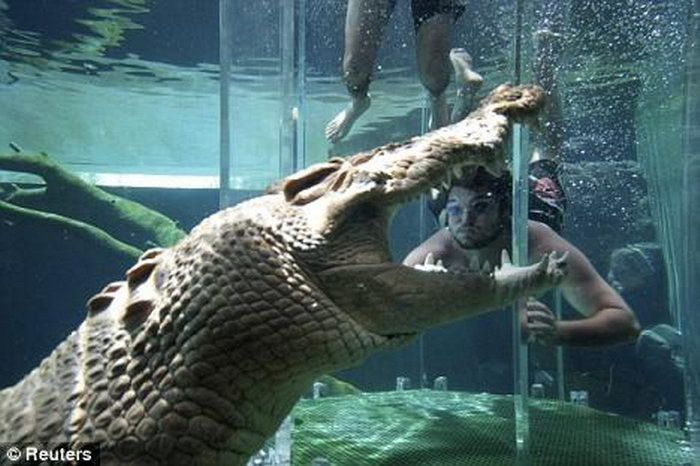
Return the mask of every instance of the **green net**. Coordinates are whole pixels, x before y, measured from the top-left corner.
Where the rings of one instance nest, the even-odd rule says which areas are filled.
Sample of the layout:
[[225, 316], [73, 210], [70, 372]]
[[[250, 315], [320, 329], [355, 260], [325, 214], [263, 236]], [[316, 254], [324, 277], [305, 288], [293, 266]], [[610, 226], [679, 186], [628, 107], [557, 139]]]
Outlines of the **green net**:
[[[515, 456], [514, 442], [513, 401], [511, 396], [425, 390], [417, 391], [370, 393], [353, 396], [301, 401], [294, 410], [293, 465], [311, 465], [316, 458], [323, 458], [335, 466], [346, 465], [482, 465], [486, 466], [513, 465]], [[679, 430], [662, 429], [654, 425], [602, 412], [583, 406], [549, 400], [532, 400], [530, 408], [532, 464], [537, 466], [652, 465], [679, 465], [691, 461], [691, 456], [681, 449], [682, 434]]]

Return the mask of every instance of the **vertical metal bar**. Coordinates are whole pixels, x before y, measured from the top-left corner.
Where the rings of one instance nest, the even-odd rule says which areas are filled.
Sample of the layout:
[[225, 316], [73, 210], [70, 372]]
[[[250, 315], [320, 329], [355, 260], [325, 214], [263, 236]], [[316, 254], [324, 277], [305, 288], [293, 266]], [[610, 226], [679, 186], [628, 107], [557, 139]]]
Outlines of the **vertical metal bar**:
[[[420, 197], [419, 208], [419, 214], [418, 218], [419, 224], [419, 240], [421, 245], [428, 238], [430, 229], [428, 226], [431, 214], [428, 207], [429, 196], [425, 195]], [[419, 388], [426, 388], [428, 379], [426, 363], [426, 347], [424, 334], [420, 334], [418, 342], [418, 351], [419, 365], [418, 384]], [[423, 113], [428, 113], [424, 111]]]
[[[514, 396], [516, 447], [516, 465], [521, 466], [530, 465], [530, 447], [529, 424], [528, 395], [529, 380], [528, 367], [528, 346], [522, 339], [520, 310], [524, 305], [524, 300], [520, 300], [514, 304], [512, 312], [514, 379]], [[520, 124], [515, 124], [513, 131], [513, 147], [512, 164], [513, 170], [512, 197], [513, 201], [512, 210], [512, 240], [513, 264], [520, 266], [528, 265], [528, 234], [527, 230], [528, 220], [528, 160], [522, 150], [524, 135]]]
[[295, 10], [296, 2], [291, 0], [280, 0], [280, 42], [279, 46], [280, 54], [280, 83], [281, 95], [280, 104], [279, 171], [279, 177], [290, 175], [294, 170], [296, 147], [296, 128], [295, 113], [294, 109], [296, 101], [295, 90], [297, 84], [295, 71], [296, 67], [295, 50], [296, 35]]
[[[427, 204], [429, 200], [429, 196], [422, 195], [420, 199], [419, 216], [419, 239], [421, 244], [428, 238], [426, 221], [427, 219]], [[425, 342], [424, 333], [419, 336], [418, 347], [419, 369], [419, 387], [424, 389], [423, 385], [427, 379], [427, 370], [425, 362]], [[420, 116], [420, 133], [424, 134], [428, 131], [430, 114], [429, 107], [429, 95], [427, 91], [423, 91], [422, 104]]]
[[428, 131], [430, 114], [429, 107], [429, 95], [426, 90], [423, 95], [423, 104], [421, 110], [421, 117], [420, 134], [424, 134]]
[[700, 289], [697, 285], [700, 281], [700, 237], [697, 233], [700, 229], [700, 0], [694, 0], [688, 27], [689, 33], [686, 66], [684, 132], [684, 165], [681, 221], [685, 258], [680, 260], [681, 289], [677, 291], [679, 306], [678, 313], [679, 325], [683, 338], [683, 346], [685, 355], [686, 419], [686, 429], [694, 457], [693, 465], [700, 465], [700, 346], [698, 335], [700, 335], [700, 315], [697, 311], [697, 304], [700, 300]]
[[[522, 341], [520, 310], [524, 304], [520, 299], [514, 306], [512, 311], [514, 374], [514, 404], [516, 455], [516, 466], [526, 466], [530, 464], [530, 444], [528, 394], [529, 381], [528, 366], [528, 348], [526, 343]], [[527, 246], [528, 202], [528, 160], [523, 151], [524, 143], [523, 139], [524, 135], [520, 124], [516, 124], [513, 129], [512, 144], [512, 165], [513, 169], [512, 178], [512, 222], [511, 226], [513, 261], [515, 265], [523, 266], [529, 262]], [[521, 83], [522, 30], [523, 14], [523, 0], [516, 0], [516, 20], [513, 51], [514, 55], [514, 83]]]
[[[558, 400], [565, 401], [565, 385], [564, 362], [564, 349], [562, 345], [557, 345], [556, 350], [556, 369], [557, 391]], [[555, 313], [557, 320], [562, 320], [562, 295], [561, 290], [557, 288], [554, 292], [554, 301]]]
[[220, 156], [219, 179], [219, 207], [224, 208], [230, 205], [231, 150], [230, 137], [230, 97], [229, 93], [230, 87], [231, 59], [231, 37], [232, 0], [220, 0], [219, 5], [219, 48], [220, 70]]
[[305, 165], [305, 35], [305, 26], [306, 0], [281, 0], [280, 25], [280, 69], [281, 91], [280, 122], [279, 176], [285, 176], [297, 170]]
[[[422, 195], [418, 207], [418, 238], [421, 244], [427, 239], [432, 229], [428, 226], [432, 223], [431, 218], [432, 214], [428, 208], [428, 201], [430, 198], [426, 195]], [[428, 381], [428, 370], [425, 363], [426, 353], [425, 334], [421, 334], [418, 338], [418, 386], [426, 389]], [[423, 112], [424, 116], [423, 121], [425, 124], [424, 131], [427, 127], [427, 120], [424, 115], [427, 114], [424, 107]]]
[[523, 13], [523, 0], [516, 0], [516, 21], [514, 35], [514, 51], [513, 49], [514, 57], [514, 81], [516, 85], [521, 83], [522, 67], [521, 63], [522, 61], [522, 35]]
[[427, 388], [427, 381], [428, 379], [425, 364], [425, 347], [424, 336], [425, 335], [421, 334], [418, 341], [419, 363], [418, 386], [421, 389]]
[[[570, 2], [558, 0], [533, 0], [533, 19], [535, 31], [557, 33], [564, 33], [568, 21]], [[535, 68], [534, 73], [535, 82], [551, 82], [547, 90], [557, 94], [557, 69], [562, 53], [561, 47], [549, 43], [544, 47], [542, 40], [537, 40], [534, 55]], [[548, 122], [556, 126], [546, 131], [542, 130], [538, 138], [539, 150], [544, 154], [548, 153], [559, 157], [563, 157], [560, 139], [562, 135], [561, 122], [556, 122], [562, 117], [558, 108], [546, 117], [555, 120]], [[564, 347], [558, 344], [555, 349], [556, 367], [557, 397], [561, 400], [565, 400]], [[559, 289], [555, 289], [553, 293], [554, 301], [554, 311], [557, 318], [561, 320], [562, 308], [562, 296]], [[545, 135], [551, 132], [555, 137]], [[559, 107], [556, 103], [553, 107]]]
[[306, 5], [306, 0], [297, 0], [297, 32], [296, 36], [297, 50], [297, 90], [296, 111], [294, 114], [296, 133], [296, 155], [293, 170], [296, 171], [306, 166], [305, 147], [306, 97]]

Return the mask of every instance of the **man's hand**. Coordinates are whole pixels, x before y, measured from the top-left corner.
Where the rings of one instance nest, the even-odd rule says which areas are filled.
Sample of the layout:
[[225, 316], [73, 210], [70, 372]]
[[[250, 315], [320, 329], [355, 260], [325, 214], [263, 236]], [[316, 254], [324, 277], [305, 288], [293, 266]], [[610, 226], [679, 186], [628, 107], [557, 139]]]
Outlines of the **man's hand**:
[[527, 339], [528, 343], [535, 342], [545, 345], [554, 345], [559, 342], [558, 327], [558, 320], [552, 311], [543, 303], [538, 301], [533, 298], [528, 298], [525, 305], [522, 328], [524, 335]]

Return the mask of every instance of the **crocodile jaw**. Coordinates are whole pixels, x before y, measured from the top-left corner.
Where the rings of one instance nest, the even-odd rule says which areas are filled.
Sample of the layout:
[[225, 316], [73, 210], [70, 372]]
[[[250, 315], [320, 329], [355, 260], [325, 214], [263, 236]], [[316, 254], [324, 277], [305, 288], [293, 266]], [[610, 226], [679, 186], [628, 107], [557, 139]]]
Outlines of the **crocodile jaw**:
[[361, 153], [347, 159], [336, 158], [310, 167], [283, 180], [281, 189], [290, 205], [303, 206], [312, 229], [321, 234], [327, 234], [349, 216], [360, 205], [370, 203], [390, 210], [450, 181], [453, 175], [460, 176], [463, 169], [470, 166], [483, 166], [490, 172], [498, 176], [506, 166], [505, 157], [509, 131], [513, 122], [534, 119], [544, 101], [543, 90], [536, 86], [512, 86], [504, 85], [495, 89], [481, 104], [479, 108], [462, 121], [401, 143], [388, 144], [369, 152]]

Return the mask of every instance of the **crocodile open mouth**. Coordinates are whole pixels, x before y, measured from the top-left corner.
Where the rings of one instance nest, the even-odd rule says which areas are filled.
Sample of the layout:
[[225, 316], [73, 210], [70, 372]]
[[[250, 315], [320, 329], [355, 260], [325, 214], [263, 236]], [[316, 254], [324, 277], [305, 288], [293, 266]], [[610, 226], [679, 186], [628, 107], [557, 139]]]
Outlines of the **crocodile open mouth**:
[[543, 90], [536, 86], [513, 86], [503, 85], [493, 90], [470, 115], [461, 121], [400, 143], [392, 143], [345, 158], [336, 157], [303, 170], [287, 177], [270, 192], [282, 192], [287, 203], [306, 209], [310, 227], [324, 235], [329, 234], [359, 207], [370, 204], [389, 209], [417, 198], [422, 194], [450, 186], [455, 177], [462, 177], [465, 170], [480, 166], [498, 177], [506, 167], [506, 148], [513, 123], [535, 117], [544, 100]]

